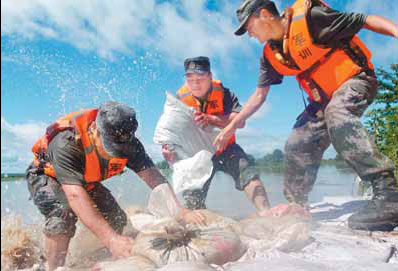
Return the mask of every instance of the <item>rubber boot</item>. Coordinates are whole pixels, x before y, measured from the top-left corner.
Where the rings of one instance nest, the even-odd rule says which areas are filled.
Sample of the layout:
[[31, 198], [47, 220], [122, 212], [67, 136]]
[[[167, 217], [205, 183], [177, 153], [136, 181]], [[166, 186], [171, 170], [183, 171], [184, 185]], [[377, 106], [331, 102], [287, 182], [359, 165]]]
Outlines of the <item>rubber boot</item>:
[[393, 231], [395, 227], [398, 227], [398, 183], [392, 172], [383, 172], [372, 180], [372, 184], [374, 195], [371, 201], [363, 208], [349, 217], [348, 222], [348, 226], [353, 229], [371, 231]]

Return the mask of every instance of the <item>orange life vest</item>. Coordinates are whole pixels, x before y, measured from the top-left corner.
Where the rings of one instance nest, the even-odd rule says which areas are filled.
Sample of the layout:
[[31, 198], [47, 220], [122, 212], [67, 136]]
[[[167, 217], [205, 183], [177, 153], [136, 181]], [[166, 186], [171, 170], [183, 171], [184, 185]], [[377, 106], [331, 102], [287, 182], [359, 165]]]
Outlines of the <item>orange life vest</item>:
[[370, 61], [371, 57], [371, 53], [356, 35], [345, 48], [323, 48], [318, 45], [314, 44], [308, 27], [307, 14], [312, 4], [310, 0], [297, 0], [289, 10], [292, 14], [291, 23], [289, 23], [286, 40], [284, 42], [284, 49], [294, 64], [289, 65], [276, 56], [279, 52], [268, 43], [264, 48], [263, 54], [274, 68], [278, 72], [282, 75], [295, 76], [301, 86], [313, 101], [321, 102], [323, 95], [326, 99], [330, 99], [333, 93], [346, 81], [359, 73], [365, 69], [373, 70], [373, 66]]
[[[46, 134], [39, 139], [32, 148], [35, 157], [34, 164], [38, 166], [40, 165], [44, 167], [44, 173], [49, 176], [56, 178], [56, 175], [53, 166], [48, 162], [43, 162], [42, 156], [47, 154], [48, 145], [55, 136], [62, 131], [70, 129], [75, 131], [78, 139], [81, 141], [85, 154], [85, 160], [84, 181], [88, 183], [93, 183], [105, 180], [115, 175], [122, 173], [128, 161], [126, 158], [112, 158], [109, 160], [101, 156], [99, 151], [93, 141], [93, 135], [89, 126], [95, 121], [98, 110], [94, 109], [70, 114], [59, 119], [47, 128]], [[100, 161], [103, 161], [102, 165], [107, 165], [106, 168], [101, 167]]]
[[[206, 100], [202, 106], [201, 102], [193, 96], [188, 88], [185, 84], [177, 91], [177, 98], [181, 101], [188, 106], [193, 107], [196, 111], [205, 113], [210, 115], [214, 115], [223, 116], [224, 114], [224, 102], [223, 104], [224, 96], [224, 88], [219, 80], [213, 80], [212, 84], [212, 88], [208, 94]], [[234, 144], [236, 140], [235, 134], [228, 140], [228, 145]]]

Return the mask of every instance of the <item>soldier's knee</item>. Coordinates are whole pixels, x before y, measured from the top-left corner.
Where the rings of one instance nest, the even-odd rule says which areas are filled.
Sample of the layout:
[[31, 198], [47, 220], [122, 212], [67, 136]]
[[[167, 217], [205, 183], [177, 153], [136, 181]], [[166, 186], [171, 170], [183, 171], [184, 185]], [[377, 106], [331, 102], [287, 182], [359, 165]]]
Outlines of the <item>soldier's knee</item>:
[[74, 235], [76, 230], [76, 226], [77, 218], [73, 215], [66, 215], [68, 216], [64, 218], [55, 216], [50, 217], [46, 219], [44, 227], [43, 232], [46, 236], [51, 237], [60, 235], [64, 235], [70, 237], [71, 239]]
[[293, 134], [287, 139], [284, 148], [285, 155], [288, 155], [300, 152], [300, 145], [301, 147], [304, 143], [298, 137]]

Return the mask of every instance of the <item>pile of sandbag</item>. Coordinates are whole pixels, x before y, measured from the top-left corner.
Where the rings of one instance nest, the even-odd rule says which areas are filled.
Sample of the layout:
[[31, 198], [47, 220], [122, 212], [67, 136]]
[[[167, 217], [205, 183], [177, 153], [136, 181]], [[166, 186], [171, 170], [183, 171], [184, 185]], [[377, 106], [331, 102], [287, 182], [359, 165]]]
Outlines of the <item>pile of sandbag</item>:
[[[167, 183], [155, 188], [152, 192], [146, 209], [131, 208], [129, 217], [134, 230], [139, 232], [134, 241], [133, 251], [135, 255], [141, 256], [158, 268], [162, 267], [167, 268], [171, 265], [179, 263], [183, 266], [193, 266], [187, 263], [202, 264], [203, 270], [211, 270], [209, 265], [213, 264], [219, 266], [241, 259], [245, 260], [257, 258], [260, 253], [274, 249], [286, 252], [299, 250], [311, 241], [309, 219], [297, 210], [303, 210], [292, 205], [276, 206], [270, 210], [270, 215], [266, 217], [253, 217], [245, 219], [239, 222], [207, 210], [200, 210], [206, 219], [206, 225], [183, 225], [174, 219], [180, 208], [167, 192]], [[129, 263], [126, 259], [123, 263], [118, 261], [118, 265], [123, 266]]]
[[125, 259], [120, 259], [116, 261], [107, 261], [101, 262], [95, 265], [92, 269], [92, 271], [148, 271], [152, 271], [156, 270], [156, 266], [153, 262], [148, 259], [144, 257], [135, 255], [135, 256], [130, 257]]
[[216, 269], [207, 264], [195, 262], [178, 262], [176, 263], [170, 264], [159, 269], [156, 270], [158, 271], [216, 271]]
[[[161, 270], [209, 271], [214, 270], [209, 264], [222, 265], [228, 262], [237, 260], [246, 252], [246, 247], [242, 242], [231, 226], [238, 223], [231, 219], [206, 210], [201, 211], [206, 218], [206, 225], [201, 226], [183, 225], [177, 222], [173, 217], [158, 217], [162, 214], [158, 212], [158, 216], [152, 215], [148, 210], [132, 213], [129, 217], [134, 230], [139, 230], [139, 235], [135, 238], [133, 250], [134, 256], [126, 259], [102, 262], [97, 264], [94, 269], [98, 271], [139, 270], [145, 270], [150, 271], [162, 267]], [[157, 201], [159, 198], [154, 197], [151, 201]], [[137, 209], [134, 207], [129, 209]]]
[[180, 224], [172, 218], [148, 226], [135, 238], [134, 253], [146, 257], [155, 263], [159, 267], [173, 263], [180, 262], [199, 262], [209, 264], [223, 265], [228, 262], [237, 260], [246, 252], [246, 247], [241, 241], [239, 237], [234, 231], [232, 227], [228, 226], [229, 222], [222, 217], [215, 214], [209, 211], [204, 211], [203, 213], [207, 219], [208, 226], [195, 226], [187, 225], [185, 226]]
[[285, 252], [299, 251], [313, 241], [311, 234], [311, 227], [310, 218], [301, 212], [298, 212], [296, 208], [284, 207], [290, 205], [280, 205], [271, 209], [270, 213], [278, 213], [278, 209], [283, 208], [293, 210], [287, 212], [280, 216], [275, 216], [271, 215], [266, 217], [253, 217], [242, 220], [237, 224], [232, 225], [235, 231], [240, 237], [242, 241], [247, 245], [248, 249], [244, 259], [252, 259], [269, 250], [277, 250]]
[[198, 262], [178, 262], [167, 265], [160, 268], [156, 268], [155, 264], [148, 259], [144, 257], [140, 256], [132, 256], [132, 257], [115, 261], [108, 261], [99, 263], [92, 268], [91, 271], [153, 271], [212, 271], [216, 271], [216, 269], [207, 264]]

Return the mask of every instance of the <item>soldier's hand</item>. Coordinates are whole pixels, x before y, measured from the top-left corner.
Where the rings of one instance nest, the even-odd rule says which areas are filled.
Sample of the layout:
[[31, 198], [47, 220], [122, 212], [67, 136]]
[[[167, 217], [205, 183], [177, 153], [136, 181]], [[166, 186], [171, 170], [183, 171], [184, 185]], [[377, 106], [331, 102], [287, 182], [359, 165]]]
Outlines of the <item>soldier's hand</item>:
[[133, 241], [131, 238], [117, 234], [114, 234], [109, 240], [107, 246], [114, 258], [118, 259], [119, 258], [124, 258], [132, 256], [132, 253]]
[[221, 131], [217, 136], [213, 143], [218, 153], [224, 151], [227, 146], [229, 139], [232, 137], [236, 130], [236, 128], [233, 128], [230, 124], [223, 129]]
[[200, 211], [196, 210], [191, 210], [184, 208], [179, 212], [178, 219], [183, 221], [184, 223], [189, 224], [203, 225], [204, 227], [206, 224], [206, 219], [205, 217]]
[[208, 127], [210, 119], [209, 115], [206, 114], [201, 112], [195, 112], [194, 115], [194, 120], [195, 124], [203, 128], [204, 128]]

